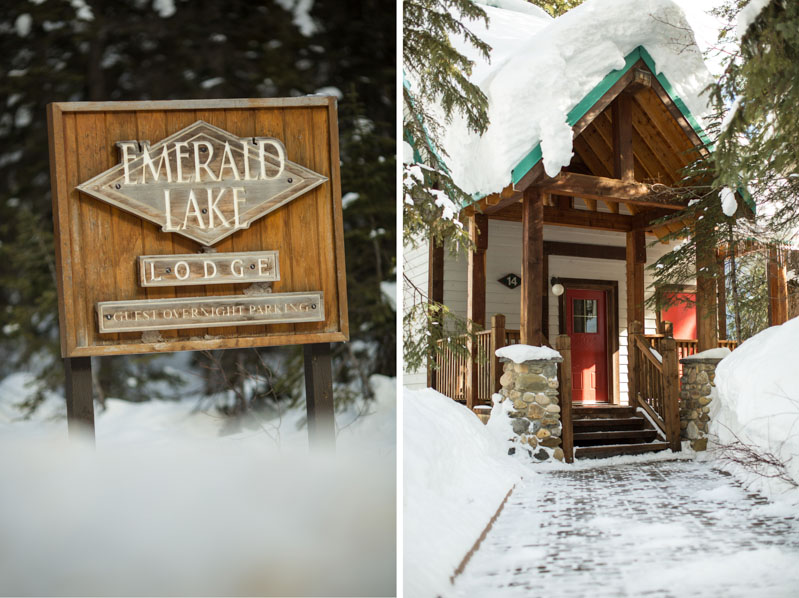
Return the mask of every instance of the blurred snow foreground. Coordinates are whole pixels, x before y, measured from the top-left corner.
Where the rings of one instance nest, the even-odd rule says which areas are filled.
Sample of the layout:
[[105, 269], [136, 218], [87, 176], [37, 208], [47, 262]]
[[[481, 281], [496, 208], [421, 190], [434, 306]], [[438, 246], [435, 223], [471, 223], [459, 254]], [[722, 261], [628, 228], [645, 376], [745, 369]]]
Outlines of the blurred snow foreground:
[[196, 401], [158, 401], [136, 404], [110, 400], [106, 411], [97, 415], [97, 448], [67, 440], [66, 422], [56, 417], [64, 401], [52, 396], [35, 420], [19, 421], [10, 405], [20, 401], [26, 376], [19, 373], [0, 382], [0, 595], [393, 595], [395, 588], [395, 450], [396, 401], [393, 379], [373, 375], [371, 382], [377, 400], [337, 415], [339, 429], [336, 455], [308, 455], [306, 428], [296, 425], [304, 416], [304, 406], [285, 413], [279, 422], [250, 422], [241, 433], [219, 436], [225, 420], [196, 411]]

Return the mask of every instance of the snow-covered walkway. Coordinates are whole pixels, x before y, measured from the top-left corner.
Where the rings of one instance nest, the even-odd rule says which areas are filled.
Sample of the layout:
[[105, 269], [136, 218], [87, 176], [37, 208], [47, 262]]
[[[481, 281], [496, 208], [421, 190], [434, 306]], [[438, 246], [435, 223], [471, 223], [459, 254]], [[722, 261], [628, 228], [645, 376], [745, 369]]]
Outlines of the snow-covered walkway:
[[695, 595], [735, 597], [799, 597], [799, 515], [745, 491], [734, 479], [701, 462], [681, 461], [601, 467], [587, 470], [542, 472], [519, 483], [489, 534], [455, 583], [453, 595], [461, 597], [527, 597], [533, 595], [559, 597], [677, 597]]

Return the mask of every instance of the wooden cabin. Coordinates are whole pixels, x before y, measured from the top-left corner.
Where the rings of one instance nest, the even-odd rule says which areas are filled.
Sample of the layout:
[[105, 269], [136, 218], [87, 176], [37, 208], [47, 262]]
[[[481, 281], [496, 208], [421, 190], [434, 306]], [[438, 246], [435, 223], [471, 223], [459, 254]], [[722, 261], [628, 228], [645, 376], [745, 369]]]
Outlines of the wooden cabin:
[[[682, 224], [684, 204], [658, 193], [660, 186], [679, 187], [683, 169], [710, 145], [697, 119], [672, 84], [643, 45], [626, 55], [624, 68], [609, 71], [568, 114], [573, 136], [573, 156], [554, 178], [546, 175], [539, 143], [511, 171], [511, 182], [463, 208], [475, 250], [453, 256], [447, 248], [434, 246], [405, 252], [405, 274], [430, 297], [483, 327], [472, 353], [491, 356], [485, 363], [444, 353], [423, 372], [406, 372], [404, 380], [408, 386], [430, 386], [473, 409], [490, 403], [502, 372], [494, 351], [507, 344], [547, 345], [561, 334], [570, 338], [569, 385], [575, 421], [600, 416], [609, 422], [637, 417], [635, 409], [642, 406], [656, 412], [648, 420], [660, 421], [663, 442], [676, 433], [667, 429], [666, 400], [677, 401], [679, 357], [721, 346], [735, 347], [735, 342], [727, 340], [724, 288], [713, 275], [716, 264], [698, 264], [696, 280], [688, 287], [654, 288], [647, 268], [673, 246], [659, 241]], [[776, 255], [771, 263], [775, 324], [787, 318], [784, 267]], [[659, 312], [646, 307], [644, 300], [654, 292], [694, 298], [695, 305], [678, 304]], [[669, 336], [674, 338], [674, 353], [659, 364], [647, 347], [660, 348]], [[625, 442], [642, 450], [641, 433], [622, 440], [617, 432], [612, 443]], [[621, 428], [593, 424], [592, 431], [620, 432]]]

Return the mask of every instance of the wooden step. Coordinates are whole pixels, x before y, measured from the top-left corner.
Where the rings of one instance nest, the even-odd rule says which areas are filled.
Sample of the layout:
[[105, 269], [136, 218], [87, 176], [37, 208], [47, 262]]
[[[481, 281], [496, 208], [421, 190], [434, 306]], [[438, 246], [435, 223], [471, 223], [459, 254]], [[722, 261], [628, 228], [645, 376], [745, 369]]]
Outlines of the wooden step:
[[634, 430], [598, 431], [584, 432], [576, 432], [573, 437], [575, 446], [591, 446], [599, 444], [611, 445], [614, 444], [624, 444], [646, 443], [651, 442], [657, 439], [658, 435], [656, 431], [652, 429], [636, 429]]
[[609, 445], [586, 447], [575, 447], [574, 457], [578, 459], [599, 458], [603, 458], [628, 454], [638, 454], [665, 450], [669, 448], [667, 442], [652, 442], [654, 443], [624, 444]]
[[573, 424], [574, 432], [603, 431], [626, 430], [638, 430], [646, 428], [648, 422], [642, 417], [629, 417], [627, 418], [577, 418], [573, 419]]
[[636, 414], [636, 410], [634, 407], [620, 406], [610, 406], [604, 405], [602, 406], [573, 406], [572, 409], [573, 418], [623, 418], [634, 417]]

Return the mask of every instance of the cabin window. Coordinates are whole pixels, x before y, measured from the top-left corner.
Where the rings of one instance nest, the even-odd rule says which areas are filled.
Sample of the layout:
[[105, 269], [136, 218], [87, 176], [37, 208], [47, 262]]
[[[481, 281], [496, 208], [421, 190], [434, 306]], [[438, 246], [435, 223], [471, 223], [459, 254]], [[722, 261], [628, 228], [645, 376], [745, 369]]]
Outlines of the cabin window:
[[592, 299], [573, 299], [573, 331], [576, 333], [597, 333], [598, 321], [597, 301]]

